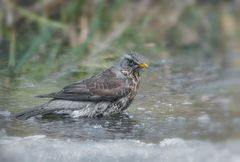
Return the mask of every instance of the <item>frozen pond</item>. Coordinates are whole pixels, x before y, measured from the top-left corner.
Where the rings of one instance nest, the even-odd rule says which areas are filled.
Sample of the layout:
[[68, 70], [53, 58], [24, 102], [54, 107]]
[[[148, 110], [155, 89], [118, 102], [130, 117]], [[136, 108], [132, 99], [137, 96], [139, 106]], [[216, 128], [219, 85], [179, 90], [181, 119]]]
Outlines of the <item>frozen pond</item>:
[[61, 81], [48, 80], [41, 82], [27, 81], [21, 78], [16, 82], [6, 84], [4, 78], [0, 83], [0, 161], [18, 162], [45, 161], [152, 161], [167, 161], [171, 162], [178, 161], [190, 162], [194, 161], [225, 162], [240, 162], [240, 73], [239, 67], [234, 66], [222, 67], [213, 59], [207, 59], [203, 57], [196, 58], [189, 56], [182, 56], [180, 57], [170, 58], [160, 61], [152, 61], [151, 68], [143, 75], [139, 93], [134, 102], [129, 108], [126, 114], [97, 119], [77, 118], [61, 118], [31, 119], [24, 121], [17, 121], [9, 118], [10, 112], [17, 112], [39, 104], [47, 100], [34, 98], [33, 96], [46, 93], [57, 90], [70, 82], [68, 79]]
[[150, 143], [145, 143], [138, 140], [111, 140], [91, 141], [93, 140], [82, 141], [72, 140], [50, 139], [42, 135], [35, 135], [37, 136], [19, 137], [2, 137], [0, 143], [1, 153], [0, 151], [1, 161], [17, 162], [22, 161], [33, 161], [40, 162], [44, 161], [48, 162], [57, 161], [55, 162], [76, 161], [101, 161], [105, 162], [120, 161], [151, 161], [155, 162], [164, 161], [188, 162], [192, 161], [196, 162], [209, 161], [215, 161], [219, 162], [232, 161], [238, 162], [240, 159], [240, 151], [239, 149], [240, 141], [235, 142], [231, 141], [218, 143], [214, 143], [208, 142], [178, 139], [178, 138], [165, 139], [156, 144]]

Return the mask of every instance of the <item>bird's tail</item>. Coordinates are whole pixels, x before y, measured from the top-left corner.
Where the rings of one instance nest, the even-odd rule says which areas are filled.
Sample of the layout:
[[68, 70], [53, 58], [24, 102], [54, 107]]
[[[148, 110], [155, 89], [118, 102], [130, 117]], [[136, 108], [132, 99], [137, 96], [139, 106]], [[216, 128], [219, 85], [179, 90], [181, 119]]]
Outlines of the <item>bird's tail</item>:
[[15, 118], [21, 120], [25, 120], [31, 117], [39, 115], [43, 115], [51, 112], [54, 111], [53, 109], [49, 108], [49, 102], [42, 105], [38, 106], [37, 106], [29, 110], [18, 113], [14, 115]]

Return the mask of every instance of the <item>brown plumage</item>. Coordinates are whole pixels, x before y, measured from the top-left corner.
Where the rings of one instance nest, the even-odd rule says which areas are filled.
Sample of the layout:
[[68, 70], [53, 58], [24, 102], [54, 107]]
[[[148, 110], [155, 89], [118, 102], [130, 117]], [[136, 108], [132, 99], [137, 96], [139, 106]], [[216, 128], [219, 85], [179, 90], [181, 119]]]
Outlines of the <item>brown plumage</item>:
[[146, 68], [149, 66], [144, 63], [140, 55], [134, 53], [130, 53], [123, 56], [119, 62], [103, 72], [88, 79], [71, 84], [63, 88], [61, 91], [45, 95], [41, 95], [37, 97], [52, 98], [48, 103], [36, 107], [30, 110], [20, 113], [16, 114], [16, 118], [21, 119], [26, 119], [30, 117], [38, 115], [42, 115], [55, 112], [64, 111], [68, 111], [72, 112], [78, 110], [78, 116], [85, 116], [89, 117], [104, 116], [113, 114], [121, 112], [127, 108], [130, 104], [134, 98], [137, 93], [138, 87], [139, 87], [140, 77], [139, 73], [142, 68]]
[[125, 95], [130, 91], [130, 87], [129, 87], [125, 84], [125, 80], [121, 78], [117, 78], [115, 73], [111, 69], [107, 69], [102, 73], [91, 78], [78, 82], [69, 85], [65, 87], [60, 91], [55, 93], [51, 93], [46, 95], [41, 95], [37, 97], [60, 99], [62, 99], [76, 101], [94, 101], [96, 102], [102, 100], [114, 100]]

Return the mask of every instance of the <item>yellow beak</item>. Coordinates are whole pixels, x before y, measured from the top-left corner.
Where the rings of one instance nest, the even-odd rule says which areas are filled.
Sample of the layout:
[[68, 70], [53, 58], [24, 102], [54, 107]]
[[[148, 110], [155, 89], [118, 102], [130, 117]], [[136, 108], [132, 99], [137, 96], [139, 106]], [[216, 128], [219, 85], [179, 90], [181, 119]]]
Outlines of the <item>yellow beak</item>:
[[137, 65], [141, 68], [148, 68], [149, 67], [148, 64], [144, 63], [142, 63]]

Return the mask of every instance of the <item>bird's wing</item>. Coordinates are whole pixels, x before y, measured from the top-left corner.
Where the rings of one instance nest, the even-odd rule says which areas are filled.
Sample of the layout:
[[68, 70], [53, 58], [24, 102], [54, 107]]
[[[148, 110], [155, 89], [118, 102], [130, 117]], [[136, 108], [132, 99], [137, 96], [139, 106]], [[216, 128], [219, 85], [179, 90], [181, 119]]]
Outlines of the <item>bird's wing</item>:
[[89, 79], [74, 83], [67, 86], [63, 88], [64, 89], [58, 92], [40, 96], [37, 97], [44, 97], [57, 99], [61, 99], [79, 101], [98, 101], [107, 100], [111, 101], [122, 97], [127, 95], [130, 92], [131, 88], [127, 85], [125, 80], [120, 78], [117, 78], [115, 73], [114, 73], [110, 70], [106, 70], [106, 71]]

